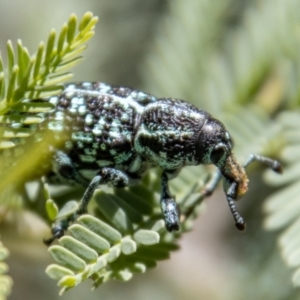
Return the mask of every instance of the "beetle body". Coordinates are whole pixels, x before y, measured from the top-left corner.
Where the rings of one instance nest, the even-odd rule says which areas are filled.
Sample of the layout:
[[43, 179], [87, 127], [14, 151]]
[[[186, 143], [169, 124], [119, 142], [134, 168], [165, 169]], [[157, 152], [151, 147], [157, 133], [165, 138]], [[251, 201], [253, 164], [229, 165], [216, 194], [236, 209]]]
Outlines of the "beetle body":
[[[223, 176], [225, 193], [238, 228], [244, 230], [244, 222], [235, 209], [233, 201], [247, 192], [248, 181], [244, 168], [237, 162], [232, 153], [232, 142], [229, 134], [222, 123], [205, 111], [199, 109], [187, 102], [181, 100], [169, 98], [158, 99], [151, 95], [128, 88], [111, 86], [101, 83], [90, 83], [68, 84], [62, 94], [52, 97], [47, 100], [55, 105], [54, 109], [47, 117], [46, 122], [41, 123], [42, 128], [52, 131], [56, 140], [63, 136], [63, 132], [67, 132], [68, 136], [58, 148], [54, 146], [52, 150], [53, 154], [51, 170], [48, 176], [51, 180], [79, 184], [92, 188], [87, 194], [91, 195], [97, 184], [110, 184], [116, 187], [123, 187], [138, 180], [149, 168], [159, 166], [163, 170], [162, 179], [161, 206], [167, 229], [171, 231], [179, 229], [179, 213], [176, 203], [168, 189], [168, 180], [176, 176], [183, 167], [189, 165], [214, 164], [218, 167], [220, 175], [217, 177], [216, 184]], [[254, 160], [258, 160], [268, 165], [276, 171], [280, 169], [279, 163], [264, 157], [252, 156], [248, 163]], [[85, 199], [78, 213], [84, 213], [89, 199]]]
[[[228, 143], [228, 151], [232, 148], [229, 134], [222, 124], [205, 111], [201, 110], [186, 102], [176, 99], [158, 99], [151, 95], [121, 87], [114, 87], [101, 83], [67, 84], [65, 91], [58, 96], [50, 97], [49, 102], [55, 104], [55, 110], [47, 116], [47, 128], [59, 135], [64, 131], [70, 132], [70, 136], [59, 150], [66, 154], [72, 162], [75, 169], [85, 180], [90, 181], [100, 168], [107, 167], [115, 168], [126, 173], [129, 177], [138, 178], [151, 167], [159, 166], [165, 171], [177, 174], [181, 168], [188, 165], [209, 164], [213, 163], [210, 159], [210, 153], [214, 144], [218, 144], [224, 135], [224, 143]], [[53, 171], [57, 170], [60, 166], [54, 166]], [[201, 130], [204, 124], [208, 130]], [[239, 168], [240, 173], [243, 168]]]

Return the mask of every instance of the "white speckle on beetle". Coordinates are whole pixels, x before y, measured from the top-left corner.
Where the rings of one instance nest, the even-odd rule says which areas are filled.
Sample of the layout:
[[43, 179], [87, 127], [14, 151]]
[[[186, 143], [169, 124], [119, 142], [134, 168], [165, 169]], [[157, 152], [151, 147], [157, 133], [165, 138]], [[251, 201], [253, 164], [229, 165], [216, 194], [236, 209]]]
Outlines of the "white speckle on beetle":
[[77, 106], [81, 105], [85, 105], [85, 99], [82, 97], [73, 97], [71, 101], [71, 105]]
[[73, 99], [74, 95], [75, 95], [75, 91], [73, 90], [69, 91], [68, 93], [68, 90], [65, 94], [65, 97], [69, 100]]
[[59, 111], [57, 112], [56, 112], [54, 116], [55, 120], [59, 121], [64, 120], [65, 114], [63, 112]]
[[86, 105], [80, 105], [78, 108], [78, 114], [82, 116], [86, 114], [87, 112], [87, 110]]
[[83, 82], [82, 84], [84, 87], [88, 88], [92, 86], [91, 82]]
[[[102, 134], [102, 130], [97, 127], [94, 127], [92, 131], [93, 134], [97, 136], [101, 136]], [[98, 148], [98, 143], [97, 146]]]
[[49, 101], [51, 103], [54, 105], [57, 105], [58, 103], [59, 98], [56, 96], [54, 96], [50, 98]]
[[85, 120], [85, 124], [89, 125], [93, 124], [94, 120], [94, 116], [93, 115], [89, 113], [89, 114], [86, 115]]

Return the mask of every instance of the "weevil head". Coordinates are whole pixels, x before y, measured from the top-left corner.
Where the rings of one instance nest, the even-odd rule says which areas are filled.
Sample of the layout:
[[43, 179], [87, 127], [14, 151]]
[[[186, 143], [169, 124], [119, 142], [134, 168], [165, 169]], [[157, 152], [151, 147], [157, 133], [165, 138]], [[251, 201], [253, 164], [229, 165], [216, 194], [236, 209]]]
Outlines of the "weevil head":
[[207, 119], [203, 126], [201, 127], [196, 145], [196, 154], [201, 164], [213, 164], [218, 167], [224, 178], [224, 190], [228, 190], [232, 183], [237, 183], [237, 198], [243, 196], [247, 192], [248, 186], [248, 179], [244, 169], [237, 161], [232, 152], [233, 144], [230, 135], [223, 124], [210, 116]]

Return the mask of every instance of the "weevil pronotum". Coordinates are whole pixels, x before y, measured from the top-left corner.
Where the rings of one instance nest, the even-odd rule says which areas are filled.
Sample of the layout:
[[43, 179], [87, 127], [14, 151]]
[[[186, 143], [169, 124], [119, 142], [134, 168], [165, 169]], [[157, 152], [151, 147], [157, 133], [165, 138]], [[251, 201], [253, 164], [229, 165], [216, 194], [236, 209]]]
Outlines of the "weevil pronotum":
[[[86, 191], [75, 214], [77, 216], [84, 213], [97, 185], [106, 183], [116, 187], [124, 187], [139, 180], [144, 173], [151, 167], [159, 167], [163, 170], [161, 180], [161, 209], [167, 231], [179, 230], [180, 226], [179, 210], [175, 201], [168, 188], [168, 181], [176, 176], [183, 167], [190, 165], [213, 164], [218, 168], [218, 172], [206, 191], [207, 196], [213, 192], [222, 177], [224, 182], [224, 191], [237, 228], [241, 230], [245, 230], [245, 222], [236, 209], [234, 201], [245, 194], [248, 188], [248, 180], [244, 168], [254, 161], [260, 162], [277, 172], [281, 172], [281, 166], [277, 161], [261, 156], [251, 155], [243, 168], [237, 161], [232, 152], [232, 143], [230, 135], [222, 123], [207, 112], [199, 109], [187, 102], [178, 99], [166, 98], [159, 99], [149, 94], [129, 88], [108, 85], [103, 83], [94, 83], [86, 82], [75, 84], [67, 84], [64, 91], [60, 95], [51, 97], [48, 101], [55, 105], [55, 110], [48, 115], [47, 128], [59, 134], [66, 129], [71, 134], [60, 149], [54, 149], [53, 154], [52, 171], [49, 175], [50, 178], [82, 185], [87, 187]], [[53, 236], [44, 243], [49, 244], [55, 239], [62, 236], [74, 218], [57, 223], [52, 229]]]

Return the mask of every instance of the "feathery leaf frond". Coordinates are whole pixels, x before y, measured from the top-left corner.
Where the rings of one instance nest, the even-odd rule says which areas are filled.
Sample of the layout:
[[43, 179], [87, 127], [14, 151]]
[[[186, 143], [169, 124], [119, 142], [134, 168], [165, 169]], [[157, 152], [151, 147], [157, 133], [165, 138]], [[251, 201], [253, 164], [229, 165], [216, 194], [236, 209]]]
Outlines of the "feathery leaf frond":
[[[75, 15], [71, 15], [67, 24], [63, 25], [60, 33], [58, 39], [56, 39], [56, 30], [51, 30], [46, 44], [41, 42], [35, 55], [29, 55], [27, 48], [23, 46], [21, 40], [18, 41], [16, 55], [11, 40], [7, 44], [7, 51], [8, 63], [6, 72], [0, 57], [0, 116], [2, 116], [2, 120], [6, 120], [4, 128], [9, 124], [17, 133], [22, 131], [23, 126], [39, 123], [43, 120], [36, 115], [41, 112], [44, 113], [50, 111], [54, 106], [45, 101], [35, 102], [31, 99], [44, 98], [62, 91], [63, 87], [61, 83], [71, 78], [72, 74], [65, 71], [82, 61], [80, 54], [86, 47], [86, 43], [94, 34], [94, 27], [97, 22], [97, 17], [93, 17], [92, 13], [88, 12], [83, 17], [79, 25]], [[15, 146], [16, 141], [11, 135], [1, 134], [0, 150]], [[25, 132], [22, 137], [30, 136], [29, 130], [26, 136]]]

